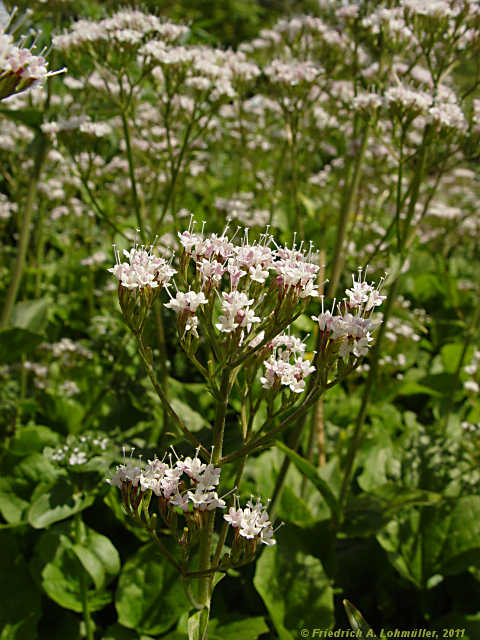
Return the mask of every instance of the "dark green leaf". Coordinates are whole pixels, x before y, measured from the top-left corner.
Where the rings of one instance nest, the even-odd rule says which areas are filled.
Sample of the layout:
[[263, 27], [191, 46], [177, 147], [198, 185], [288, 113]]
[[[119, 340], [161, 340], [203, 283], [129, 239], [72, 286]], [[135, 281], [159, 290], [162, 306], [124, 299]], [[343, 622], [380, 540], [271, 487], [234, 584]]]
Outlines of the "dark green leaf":
[[66, 519], [90, 506], [95, 501], [95, 495], [91, 493], [78, 492], [66, 477], [62, 475], [52, 487], [47, 490], [34, 501], [31, 506], [28, 513], [28, 520], [32, 527], [39, 529], [47, 527], [56, 522]]
[[11, 120], [25, 125], [33, 129], [38, 130], [43, 122], [43, 112], [33, 109], [25, 109], [11, 110], [2, 108], [0, 110], [0, 114]]
[[371, 628], [356, 607], [355, 607], [347, 600], [343, 600], [343, 604], [352, 629], [352, 630], [361, 632], [361, 637], [366, 638], [371, 638], [377, 640], [377, 636], [376, 636]]
[[213, 632], [209, 632], [209, 640], [256, 640], [261, 635], [270, 631], [263, 617], [256, 617], [254, 618], [249, 618], [216, 627]]
[[13, 439], [11, 440], [9, 448], [10, 452], [18, 456], [24, 456], [36, 452], [42, 452], [45, 446], [49, 446], [53, 447], [57, 446], [60, 438], [58, 434], [47, 427], [38, 425], [28, 425], [17, 430]]
[[257, 564], [254, 582], [255, 587], [261, 596], [271, 616], [280, 640], [291, 640], [297, 637], [299, 628], [329, 628], [333, 623], [333, 591], [319, 559], [303, 552], [291, 534], [287, 532], [283, 545], [281, 535], [279, 535], [277, 545], [264, 550]]
[[156, 635], [166, 631], [173, 625], [184, 611], [190, 609], [190, 605], [184, 593], [183, 587], [178, 573], [159, 552], [157, 547], [151, 543], [140, 549], [134, 556], [129, 559], [121, 571], [115, 601], [119, 622], [126, 627], [148, 634]]
[[[32, 571], [39, 579], [42, 587], [47, 595], [60, 606], [78, 613], [83, 611], [82, 596], [82, 581], [86, 579], [88, 603], [91, 611], [100, 610], [111, 601], [111, 594], [106, 591], [89, 588], [89, 577], [73, 548], [76, 544], [77, 532], [76, 523], [69, 521], [57, 525], [43, 534], [37, 544], [32, 564]], [[84, 526], [87, 539], [91, 536], [100, 535]]]
[[0, 331], [0, 364], [8, 364], [19, 360], [21, 356], [29, 353], [35, 349], [43, 340], [42, 336], [25, 329], [17, 328], [11, 328]]
[[35, 640], [37, 636], [37, 623], [41, 615], [41, 594], [32, 581], [29, 569], [24, 559], [24, 554], [15, 537], [9, 533], [3, 531], [0, 535], [0, 574], [2, 578], [0, 585], [0, 639], [5, 640]]
[[283, 443], [277, 440], [276, 446], [287, 455], [302, 474], [311, 481], [321, 494], [330, 509], [333, 516], [338, 518], [339, 510], [337, 499], [327, 483], [319, 474], [316, 468], [308, 461], [292, 450]]
[[19, 302], [14, 305], [10, 322], [11, 326], [29, 330], [36, 333], [41, 333], [45, 328], [47, 321], [47, 313], [51, 303], [50, 299], [43, 298], [41, 299], [31, 300]]

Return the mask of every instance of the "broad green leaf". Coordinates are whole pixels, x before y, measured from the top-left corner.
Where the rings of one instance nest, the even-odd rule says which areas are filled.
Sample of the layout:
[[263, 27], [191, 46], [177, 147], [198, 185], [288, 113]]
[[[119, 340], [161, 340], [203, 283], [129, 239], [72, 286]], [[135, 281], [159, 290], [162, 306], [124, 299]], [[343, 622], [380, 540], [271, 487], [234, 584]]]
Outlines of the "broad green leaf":
[[347, 507], [343, 527], [343, 531], [350, 536], [362, 536], [376, 534], [399, 513], [412, 506], [435, 505], [442, 501], [442, 496], [437, 493], [403, 487], [394, 483], [386, 483], [368, 493], [363, 493], [350, 497]]
[[120, 560], [118, 552], [108, 538], [98, 533], [90, 528], [84, 527], [83, 539], [79, 542], [73, 545], [72, 549], [84, 568], [90, 576], [97, 589], [101, 589], [117, 575], [120, 570]]
[[339, 509], [337, 499], [327, 483], [319, 474], [316, 468], [308, 461], [280, 441], [276, 441], [276, 446], [287, 455], [302, 474], [311, 481], [321, 494], [330, 509], [333, 516], [338, 518], [339, 514]]
[[[32, 571], [38, 578], [46, 594], [60, 606], [78, 613], [83, 610], [82, 597], [82, 580], [86, 579], [88, 603], [91, 611], [100, 610], [110, 602], [112, 598], [108, 591], [91, 588], [93, 582], [80, 561], [74, 547], [79, 544], [77, 540], [78, 533], [75, 522], [70, 521], [56, 525], [42, 535], [35, 549], [35, 555], [32, 562]], [[97, 536], [104, 538], [92, 530], [84, 526], [84, 540], [83, 545], [88, 546], [88, 539], [93, 539]]]
[[190, 431], [195, 432], [209, 426], [208, 421], [199, 413], [190, 407], [189, 405], [177, 398], [172, 398], [170, 403], [175, 411], [188, 427]]
[[0, 364], [9, 364], [19, 360], [21, 356], [32, 352], [43, 340], [42, 336], [29, 330], [18, 328], [11, 328], [0, 331]]
[[32, 581], [29, 569], [24, 558], [24, 553], [17, 540], [11, 533], [0, 532], [0, 574], [3, 578], [0, 582], [0, 640], [35, 640], [37, 636], [37, 624], [41, 614], [41, 593]]
[[18, 487], [18, 483], [14, 477], [0, 477], [0, 513], [6, 521], [7, 523], [14, 524], [22, 522], [24, 520], [24, 516], [29, 506], [29, 502], [18, 494], [16, 487]]
[[204, 608], [192, 614], [188, 619], [187, 627], [188, 629], [188, 640], [207, 640], [208, 625], [209, 619], [209, 609]]
[[[278, 536], [277, 545], [264, 550], [257, 564], [254, 581], [255, 587], [261, 596], [268, 610], [280, 640], [292, 640], [298, 636], [298, 630], [302, 628], [330, 628], [333, 624], [333, 591], [319, 559], [302, 551], [299, 544], [295, 545], [295, 538], [289, 533], [282, 545], [282, 535]], [[285, 542], [288, 536], [289, 545]]]
[[[150, 636], [143, 635], [143, 634], [139, 636], [136, 632], [127, 629], [116, 623], [108, 628], [101, 640], [153, 640]], [[185, 635], [183, 634], [178, 636], [178, 640], [185, 640]], [[162, 637], [162, 640], [168, 640], [170, 637], [170, 635], [166, 637]]]
[[9, 452], [2, 458], [2, 477], [0, 477], [0, 512], [8, 523], [15, 524], [23, 521], [27, 522], [27, 513], [34, 495], [53, 483], [59, 474], [49, 461], [41, 453], [34, 453], [23, 458], [20, 462], [18, 457]]
[[48, 489], [33, 502], [28, 513], [28, 520], [31, 526], [37, 529], [45, 528], [52, 524], [68, 518], [90, 506], [95, 501], [95, 495], [91, 493], [78, 492], [68, 479], [67, 477], [63, 476], [57, 480], [53, 486]]
[[42, 452], [45, 446], [49, 446], [53, 447], [57, 446], [60, 439], [59, 434], [45, 426], [37, 425], [28, 425], [18, 429], [15, 434], [14, 438], [10, 441], [9, 451], [15, 455], [24, 457], [23, 456], [36, 452]]
[[421, 588], [426, 587], [430, 578], [438, 574], [457, 574], [467, 569], [470, 564], [477, 564], [480, 559], [480, 496], [467, 496], [456, 500], [418, 509], [409, 509], [390, 522], [376, 537], [388, 554], [392, 563], [401, 574]]
[[75, 554], [93, 581], [96, 589], [101, 589], [105, 586], [106, 578], [104, 568], [99, 558], [95, 555], [91, 549], [81, 544], [76, 544], [72, 546], [72, 550]]
[[24, 109], [10, 110], [12, 109], [0, 108], [0, 114], [3, 116], [11, 120], [25, 125], [35, 130], [39, 130], [43, 120], [43, 115], [41, 111], [34, 109]]
[[361, 633], [360, 637], [367, 638], [371, 638], [375, 640], [378, 640], [376, 636], [371, 628], [356, 607], [346, 599], [342, 601], [351, 626], [353, 630]]
[[288, 522], [301, 527], [307, 527], [313, 525], [317, 520], [305, 500], [301, 497], [287, 484], [282, 491], [281, 504], [281, 509], [282, 517], [285, 512], [288, 513]]
[[159, 552], [158, 548], [153, 544], [148, 544], [140, 548], [126, 563], [121, 571], [115, 600], [119, 623], [128, 628], [135, 629], [140, 632], [153, 635], [157, 635], [168, 630], [177, 620], [184, 611], [190, 609], [190, 605], [184, 593], [181, 581], [177, 572]]
[[211, 634], [209, 630], [208, 640], [256, 640], [261, 635], [267, 633], [269, 629], [263, 617], [255, 617], [253, 618], [248, 618], [216, 627]]
[[10, 322], [11, 326], [29, 330], [36, 333], [41, 333], [45, 328], [47, 321], [47, 316], [48, 310], [51, 306], [51, 300], [44, 298], [19, 302], [14, 305]]

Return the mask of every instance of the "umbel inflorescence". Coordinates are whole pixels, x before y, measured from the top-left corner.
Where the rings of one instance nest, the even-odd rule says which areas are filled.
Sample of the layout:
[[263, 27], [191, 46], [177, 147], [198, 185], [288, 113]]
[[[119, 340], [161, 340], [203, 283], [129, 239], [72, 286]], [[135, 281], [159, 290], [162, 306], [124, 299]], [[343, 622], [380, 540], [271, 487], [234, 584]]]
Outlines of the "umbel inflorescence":
[[[140, 331], [153, 300], [164, 288], [170, 300], [163, 305], [175, 312], [178, 334], [183, 347], [190, 353], [196, 350], [201, 333], [204, 339], [208, 339], [220, 361], [241, 360], [256, 352], [263, 354], [266, 370], [261, 382], [266, 390], [280, 383], [297, 393], [303, 391], [305, 378], [315, 370], [315, 363], [303, 361], [306, 345], [293, 336], [282, 334], [319, 294], [317, 278], [320, 268], [312, 246], [278, 246], [268, 231], [251, 243], [247, 229], [238, 243], [228, 236], [228, 227], [221, 235], [194, 232], [192, 222], [189, 229], [177, 235], [183, 248], [175, 269], [171, 262], [156, 256], [154, 247], [135, 246], [129, 251], [122, 251], [126, 261], [121, 261], [120, 253], [116, 250], [116, 265], [110, 270], [119, 281], [119, 295], [121, 307], [128, 324], [135, 331]], [[372, 314], [385, 298], [377, 287], [363, 279], [361, 269], [358, 278], [337, 305], [335, 300], [330, 310], [325, 310], [321, 295], [321, 314], [313, 317], [323, 335], [321, 345], [324, 352], [344, 359], [364, 357], [373, 338], [372, 334], [381, 322]]]
[[[227, 506], [225, 498], [231, 491], [219, 498], [217, 491], [220, 480], [221, 469], [210, 463], [205, 463], [199, 458], [198, 451], [194, 457], [178, 457], [174, 462], [171, 453], [168, 457], [168, 462], [155, 458], [145, 463], [140, 459], [125, 459], [124, 464], [117, 466], [114, 475], [106, 481], [121, 489], [123, 503], [127, 513], [147, 528], [156, 528], [159, 518], [163, 527], [169, 529], [187, 554], [189, 548], [193, 546], [207, 524], [207, 514], [218, 510], [222, 512]], [[252, 498], [244, 509], [239, 507], [236, 495], [235, 502], [223, 516], [224, 521], [230, 525], [234, 531], [232, 544], [229, 554], [223, 556], [222, 568], [247, 561], [253, 557], [259, 544], [274, 545], [273, 528], [266, 510], [259, 497], [255, 503]]]
[[[48, 70], [48, 63], [42, 55], [43, 51], [37, 55], [33, 53], [32, 48], [24, 46], [24, 41], [15, 43], [12, 35], [4, 31], [5, 28], [0, 27], [0, 100], [17, 93], [24, 91], [33, 85], [43, 83], [47, 78], [64, 72], [65, 68], [52, 72]], [[10, 23], [14, 13], [14, 11], [7, 22]]]
[[[115, 247], [116, 263], [110, 270], [117, 279], [119, 300], [125, 321], [136, 337], [139, 352], [168, 417], [198, 449], [195, 458], [140, 461], [131, 459], [118, 467], [110, 482], [121, 489], [125, 510], [162, 545], [156, 530], [159, 518], [184, 550], [182, 563], [170, 558], [181, 573], [191, 575], [188, 559], [192, 549], [204, 539], [211, 541], [215, 511], [227, 509], [213, 563], [205, 553], [201, 571], [211, 573], [252, 560], [259, 544], [274, 545], [273, 528], [265, 508], [259, 500], [241, 509], [236, 495], [228, 503], [217, 493], [222, 465], [247, 456], [266, 445], [294, 420], [299, 419], [323, 392], [337, 383], [356, 367], [371, 345], [374, 332], [381, 322], [374, 312], [384, 299], [379, 287], [366, 281], [365, 272], [361, 269], [342, 299], [326, 309], [318, 280], [321, 269], [312, 245], [279, 246], [267, 230], [252, 242], [246, 229], [229, 236], [228, 226], [221, 235], [196, 230], [192, 220], [188, 229], [178, 234], [181, 247], [179, 255], [168, 260], [156, 255], [155, 246], [137, 246], [120, 253]], [[215, 417], [212, 423], [211, 454], [176, 413], [155, 373], [152, 352], [144, 343], [143, 330], [153, 303], [162, 298], [164, 308], [174, 312], [179, 342], [192, 363], [204, 378], [213, 403]], [[307, 342], [294, 335], [292, 324], [319, 297], [319, 314], [312, 317], [317, 326], [315, 351], [309, 350]], [[239, 427], [242, 433], [242, 448], [222, 458], [225, 429]], [[236, 427], [226, 418], [233, 388], [242, 398], [242, 410]], [[235, 531], [230, 549], [221, 556], [229, 526]], [[264, 423], [258, 414], [262, 402], [265, 406]], [[242, 464], [235, 483], [240, 483]], [[158, 507], [151, 513], [152, 503]]]

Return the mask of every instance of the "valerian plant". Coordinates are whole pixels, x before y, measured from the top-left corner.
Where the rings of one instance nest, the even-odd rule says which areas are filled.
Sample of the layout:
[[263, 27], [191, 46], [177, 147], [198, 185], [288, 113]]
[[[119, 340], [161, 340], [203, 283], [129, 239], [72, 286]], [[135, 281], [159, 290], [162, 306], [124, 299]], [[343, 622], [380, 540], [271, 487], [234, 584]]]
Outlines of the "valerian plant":
[[[25, 38], [3, 34], [1, 88], [13, 93], [1, 101], [0, 230], [1, 234], [0, 429], [6, 438], [1, 450], [0, 528], [11, 546], [1, 545], [0, 562], [21, 584], [18, 612], [0, 597], [0, 623], [19, 640], [41, 637], [134, 638], [167, 634], [168, 640], [186, 636], [190, 611], [190, 635], [230, 638], [240, 634], [232, 615], [267, 615], [272, 638], [297, 636], [301, 618], [326, 628], [343, 620], [333, 597], [341, 591], [376, 623], [385, 619], [394, 626], [428, 626], [448, 612], [476, 619], [480, 499], [478, 495], [479, 420], [478, 289], [479, 234], [477, 166], [480, 140], [479, 5], [475, 0], [423, 0], [293, 3], [310, 15], [292, 15], [270, 25], [270, 13], [257, 37], [232, 51], [211, 43], [202, 23], [173, 24], [168, 3], [147, 2], [156, 15], [131, 8], [108, 13], [115, 3], [37, 1], [35, 22], [55, 44], [48, 56], [51, 69], [66, 63], [70, 73], [56, 80]], [[140, 244], [116, 254], [120, 314], [111, 309], [115, 281], [105, 273], [110, 244], [131, 247], [136, 225]], [[384, 308], [375, 310], [383, 295], [362, 265], [390, 274]], [[249, 640], [268, 631], [263, 617], [239, 620]], [[220, 235], [207, 234], [194, 223], [182, 234], [190, 209]], [[113, 441], [135, 445], [143, 459], [117, 453]], [[250, 229], [242, 230], [222, 232], [226, 217]], [[38, 601], [26, 619], [23, 601], [29, 593]], [[40, 587], [48, 595], [40, 624]], [[133, 536], [147, 544], [131, 553]], [[110, 626], [114, 596], [118, 622]], [[288, 523], [276, 534], [277, 516]], [[408, 617], [396, 602], [409, 602]], [[385, 582], [373, 589], [377, 571]], [[208, 619], [212, 605], [219, 620]]]
[[[184, 579], [188, 595], [198, 610], [189, 621], [190, 638], [206, 638], [215, 575], [254, 560], [258, 544], [274, 545], [272, 522], [260, 498], [241, 509], [236, 494], [248, 456], [269, 446], [278, 435], [304, 414], [319, 397], [350, 374], [368, 351], [381, 320], [374, 313], [385, 298], [360, 270], [343, 300], [327, 309], [321, 295], [321, 311], [314, 317], [320, 337], [318, 351], [307, 353], [307, 344], [293, 333], [293, 323], [318, 296], [319, 255], [303, 243], [279, 246], [268, 230], [252, 241], [247, 229], [229, 235], [227, 226], [221, 235], [197, 232], [192, 218], [188, 230], [178, 234], [182, 249], [176, 260], [155, 256], [155, 247], [135, 246], [122, 254], [116, 249], [116, 264], [110, 270], [118, 280], [119, 303], [126, 323], [135, 337], [138, 351], [157, 394], [175, 428], [197, 448], [194, 458], [154, 458], [145, 465], [131, 458], [118, 468], [109, 482], [120, 488], [126, 511], [147, 529], [162, 551]], [[169, 300], [163, 306], [175, 312], [178, 341], [192, 364], [200, 373], [216, 407], [210, 442], [199, 442], [185, 421], [176, 413], [157, 377], [151, 347], [144, 342], [145, 326], [155, 300], [165, 292]], [[230, 463], [235, 467], [235, 484], [220, 498], [217, 492], [222, 468]], [[235, 451], [224, 452], [225, 429], [240, 429], [243, 442]], [[241, 410], [234, 423], [227, 419], [234, 387], [241, 397]], [[227, 514], [215, 537], [215, 514], [226, 509], [228, 493], [233, 493]], [[166, 529], [177, 545], [167, 550], [159, 532]], [[265, 418], [255, 420], [262, 404], [266, 406]], [[230, 528], [234, 529], [232, 542], [228, 543]]]

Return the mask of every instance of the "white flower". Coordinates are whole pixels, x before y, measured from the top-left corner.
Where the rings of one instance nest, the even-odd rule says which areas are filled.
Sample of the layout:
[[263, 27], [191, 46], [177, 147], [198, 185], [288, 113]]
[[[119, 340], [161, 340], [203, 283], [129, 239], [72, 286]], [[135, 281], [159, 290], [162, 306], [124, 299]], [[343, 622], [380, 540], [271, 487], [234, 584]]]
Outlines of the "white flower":
[[195, 313], [200, 305], [202, 305], [208, 302], [203, 292], [196, 292], [192, 290], [185, 292], [177, 292], [176, 297], [171, 299], [169, 303], [165, 303], [165, 307], [173, 309], [177, 313], [188, 312]]
[[87, 460], [86, 452], [82, 451], [74, 450], [70, 456], [68, 460], [68, 464], [71, 465], [79, 465], [84, 464], [88, 461]]
[[468, 391], [470, 391], [474, 393], [478, 393], [480, 389], [479, 385], [476, 381], [472, 380], [468, 380], [464, 382], [464, 388]]
[[115, 250], [116, 263], [113, 268], [108, 269], [120, 282], [121, 286], [131, 289], [147, 287], [156, 288], [165, 285], [176, 272], [163, 258], [158, 258], [153, 255], [152, 250], [148, 251], [142, 248], [134, 247], [129, 251], [123, 250], [124, 256], [128, 258], [128, 262], [120, 263], [120, 256], [119, 252]]

